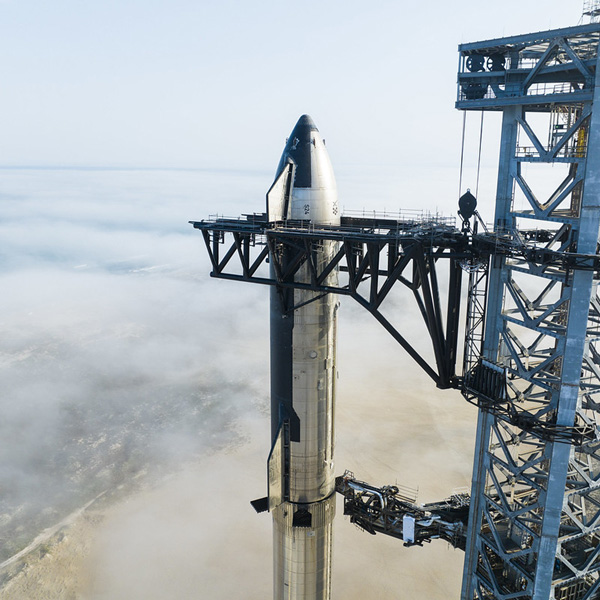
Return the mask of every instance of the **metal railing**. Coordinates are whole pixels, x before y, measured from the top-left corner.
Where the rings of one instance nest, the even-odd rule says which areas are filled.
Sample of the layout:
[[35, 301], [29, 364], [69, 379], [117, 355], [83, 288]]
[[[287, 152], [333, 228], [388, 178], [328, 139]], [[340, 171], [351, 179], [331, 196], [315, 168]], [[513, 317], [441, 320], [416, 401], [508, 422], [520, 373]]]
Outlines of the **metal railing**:
[[[587, 144], [581, 144], [576, 142], [566, 145], [557, 153], [556, 157], [575, 158], [584, 158], [587, 154]], [[516, 158], [539, 158], [541, 155], [535, 146], [517, 146], [516, 151]], [[554, 148], [550, 146], [544, 146], [545, 152], [549, 152]]]
[[416, 209], [398, 209], [398, 211], [389, 211], [385, 210], [381, 211], [368, 210], [364, 209], [360, 210], [351, 210], [343, 209], [342, 214], [343, 217], [370, 219], [392, 220], [407, 223], [421, 224], [426, 223], [441, 225], [456, 226], [456, 217], [452, 216], [447, 216], [437, 211], [433, 212], [428, 210]]

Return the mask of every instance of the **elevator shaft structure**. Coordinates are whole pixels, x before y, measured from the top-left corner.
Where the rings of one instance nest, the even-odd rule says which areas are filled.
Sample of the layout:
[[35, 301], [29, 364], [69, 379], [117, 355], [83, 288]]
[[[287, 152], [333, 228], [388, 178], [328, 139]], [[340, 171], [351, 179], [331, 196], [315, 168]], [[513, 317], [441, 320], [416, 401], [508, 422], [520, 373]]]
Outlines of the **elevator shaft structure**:
[[[462, 599], [588, 600], [600, 597], [600, 442], [598, 438], [600, 377], [600, 299], [597, 293], [597, 270], [525, 256], [496, 254], [489, 266], [487, 302], [481, 355], [466, 365], [463, 394], [479, 407], [462, 595]], [[600, 72], [598, 68], [600, 24], [593, 24], [460, 45], [457, 109], [468, 111], [500, 111], [503, 117], [493, 233], [508, 246], [526, 243], [522, 231], [545, 231], [536, 244], [544, 253], [596, 255], [600, 224]]]

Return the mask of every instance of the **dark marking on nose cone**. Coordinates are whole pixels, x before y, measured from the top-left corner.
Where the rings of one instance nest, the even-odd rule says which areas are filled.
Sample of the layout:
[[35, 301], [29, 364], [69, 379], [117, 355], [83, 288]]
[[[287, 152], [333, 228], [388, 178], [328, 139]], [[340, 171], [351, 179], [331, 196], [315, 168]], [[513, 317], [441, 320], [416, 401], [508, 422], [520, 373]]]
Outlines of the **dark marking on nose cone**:
[[294, 186], [300, 188], [307, 188], [311, 187], [312, 178], [311, 175], [311, 131], [318, 131], [317, 127], [312, 119], [309, 115], [302, 115], [296, 124], [288, 139], [281, 158], [277, 171], [275, 179], [279, 176], [288, 160], [291, 158], [296, 165]]

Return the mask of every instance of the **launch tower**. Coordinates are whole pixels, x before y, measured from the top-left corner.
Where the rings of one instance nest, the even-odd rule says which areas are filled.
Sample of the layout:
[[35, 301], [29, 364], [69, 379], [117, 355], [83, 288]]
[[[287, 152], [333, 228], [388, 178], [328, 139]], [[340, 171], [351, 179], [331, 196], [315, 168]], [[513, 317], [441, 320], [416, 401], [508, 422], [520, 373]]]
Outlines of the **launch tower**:
[[570, 261], [570, 256], [597, 254], [600, 219], [600, 71], [597, 67], [600, 27], [599, 23], [460, 45], [457, 109], [468, 111], [500, 111], [503, 115], [494, 225], [494, 232], [504, 245], [532, 247], [524, 256], [495, 255], [490, 263], [482, 354], [467, 366], [463, 383], [465, 396], [480, 406], [477, 430], [462, 598], [585, 600], [600, 597], [600, 444], [598, 438], [600, 375], [600, 300], [597, 294], [597, 272], [584, 262]]
[[[441, 388], [455, 388], [479, 408], [470, 504], [465, 496], [422, 508], [399, 496], [396, 487], [376, 488], [345, 475], [336, 482], [336, 489], [345, 496], [345, 513], [366, 530], [394, 535], [409, 545], [438, 536], [465, 550], [462, 600], [590, 600], [600, 598], [600, 317], [598, 241], [600, 230], [600, 22], [585, 25], [460, 45], [457, 108], [464, 111], [497, 111], [503, 115], [494, 222], [489, 232], [471, 223], [476, 213], [469, 197], [461, 206], [462, 228], [432, 215], [341, 215], [339, 222], [323, 224], [285, 218], [275, 221], [268, 213], [193, 222], [204, 238], [214, 277], [272, 285], [281, 296], [292, 290], [310, 291], [320, 297], [333, 293], [352, 297], [368, 310]], [[412, 291], [431, 346], [430, 359], [412, 345], [381, 311], [387, 297], [398, 287]], [[462, 272], [469, 273], [462, 369], [456, 372]], [[597, 3], [590, 2], [590, 19], [597, 20]], [[441, 280], [436, 273], [445, 263], [449, 276]]]

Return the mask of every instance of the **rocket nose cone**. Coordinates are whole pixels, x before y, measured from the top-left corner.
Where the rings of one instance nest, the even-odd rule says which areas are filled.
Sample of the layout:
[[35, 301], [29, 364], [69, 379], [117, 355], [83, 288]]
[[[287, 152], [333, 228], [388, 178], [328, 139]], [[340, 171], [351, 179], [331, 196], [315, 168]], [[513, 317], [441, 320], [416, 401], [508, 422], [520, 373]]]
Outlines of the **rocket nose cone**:
[[[340, 220], [337, 197], [337, 188], [331, 162], [323, 139], [310, 115], [301, 115], [286, 142], [276, 173], [274, 183], [267, 194], [267, 212], [275, 218], [271, 220], [287, 219], [303, 220], [324, 225], [339, 225]], [[285, 173], [292, 175], [293, 179], [289, 177], [281, 177]]]
[[310, 116], [305, 114], [300, 117], [290, 135], [285, 146], [276, 174], [276, 179], [283, 169], [289, 158], [296, 164], [295, 187], [311, 187], [311, 132], [319, 132], [313, 120]]
[[312, 118], [308, 115], [301, 115], [287, 141], [286, 150], [295, 150], [300, 147], [311, 142], [311, 132], [319, 132]]
[[299, 119], [295, 126], [294, 130], [299, 129], [311, 131], [319, 131], [310, 115], [304, 114]]

